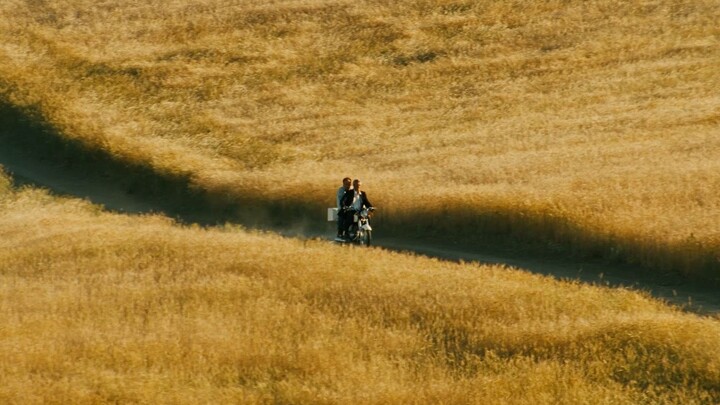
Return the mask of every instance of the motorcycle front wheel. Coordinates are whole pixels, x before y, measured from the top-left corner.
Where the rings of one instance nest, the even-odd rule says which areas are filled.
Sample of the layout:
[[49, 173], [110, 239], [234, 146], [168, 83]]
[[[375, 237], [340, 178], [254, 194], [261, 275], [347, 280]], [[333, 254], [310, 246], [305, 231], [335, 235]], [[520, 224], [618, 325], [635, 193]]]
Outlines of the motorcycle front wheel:
[[364, 239], [363, 241], [365, 246], [371, 246], [372, 240], [372, 235], [370, 230], [365, 230], [364, 233]]

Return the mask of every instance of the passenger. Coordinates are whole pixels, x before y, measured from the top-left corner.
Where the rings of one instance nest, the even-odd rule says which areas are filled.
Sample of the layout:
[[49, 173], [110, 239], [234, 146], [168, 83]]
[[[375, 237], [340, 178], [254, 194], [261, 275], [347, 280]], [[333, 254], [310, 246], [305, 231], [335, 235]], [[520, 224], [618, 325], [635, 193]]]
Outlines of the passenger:
[[342, 212], [342, 202], [344, 197], [347, 192], [351, 190], [351, 178], [346, 177], [342, 180], [343, 184], [337, 191], [336, 196], [336, 206], [338, 210], [337, 228], [337, 232], [336, 241], [344, 241], [345, 232], [348, 226], [350, 226], [345, 224], [346, 216]]

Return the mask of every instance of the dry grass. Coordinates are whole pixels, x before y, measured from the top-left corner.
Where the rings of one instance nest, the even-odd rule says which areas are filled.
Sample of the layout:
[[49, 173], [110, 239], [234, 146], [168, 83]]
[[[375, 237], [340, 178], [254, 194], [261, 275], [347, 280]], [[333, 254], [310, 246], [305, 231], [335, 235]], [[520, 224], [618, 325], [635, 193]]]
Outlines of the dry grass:
[[[360, 176], [383, 211], [388, 227], [420, 221], [425, 227], [462, 238], [472, 228], [567, 244], [577, 251], [717, 277], [720, 222], [716, 214], [720, 208], [720, 96], [720, 10], [715, 1], [556, 1], [542, 2], [400, 1], [396, 2], [301, 0], [271, 2], [202, 0], [102, 2], [71, 0], [21, 2], [12, 0], [0, 4], [0, 83], [14, 104], [38, 106], [47, 120], [65, 134], [105, 148], [121, 158], [150, 165], [160, 171], [190, 174], [197, 185], [217, 193], [271, 199], [304, 197], [320, 207], [332, 204], [332, 191], [343, 175]], [[433, 223], [432, 216], [453, 214], [441, 223]]]
[[395, 404], [399, 403], [616, 404], [658, 403], [701, 404], [720, 402], [720, 324], [715, 320], [684, 314], [634, 292], [558, 282], [509, 268], [452, 263], [373, 250], [333, 247], [324, 242], [290, 240], [231, 227], [219, 230], [177, 226], [160, 217], [131, 217], [108, 214], [77, 200], [59, 200], [32, 188], [14, 192], [0, 176], [0, 379], [0, 403], [258, 403]]
[[[696, 272], [718, 248], [720, 81], [720, 11], [714, 1], [559, 1], [537, 2], [397, 1], [159, 1], [7, 0], [0, 3], [0, 92], [17, 105], [39, 107], [43, 117], [63, 133], [161, 171], [190, 174], [195, 184], [212, 191], [272, 199], [303, 195], [320, 206], [330, 205], [337, 180], [346, 174], [362, 177], [389, 225], [405, 221], [405, 212], [438, 229], [432, 217], [443, 214], [455, 231], [467, 234], [472, 227], [570, 243], [582, 250], [609, 249], [629, 259]], [[302, 242], [236, 229], [181, 228], [160, 217], [133, 218], [107, 214], [75, 200], [56, 200], [37, 190], [11, 191], [5, 177], [0, 179], [0, 402], [9, 403], [574, 403], [720, 403], [719, 322], [681, 313], [635, 293], [558, 282], [507, 268], [454, 264], [372, 250], [337, 249], [320, 242]]]

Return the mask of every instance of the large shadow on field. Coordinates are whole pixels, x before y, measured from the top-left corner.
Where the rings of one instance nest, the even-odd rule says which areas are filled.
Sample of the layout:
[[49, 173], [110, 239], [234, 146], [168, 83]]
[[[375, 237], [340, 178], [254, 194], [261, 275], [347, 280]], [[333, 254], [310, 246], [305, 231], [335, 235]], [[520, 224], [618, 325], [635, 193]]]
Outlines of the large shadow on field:
[[[215, 225], [229, 223], [274, 231], [289, 236], [317, 237], [330, 234], [332, 226], [323, 221], [324, 207], [308, 202], [268, 200], [228, 193], [212, 193], [194, 186], [190, 174], [165, 173], [142, 163], [129, 162], [112, 155], [107, 151], [64, 136], [43, 120], [41, 114], [33, 109], [22, 109], [0, 100], [0, 165], [11, 174], [17, 186], [30, 185], [48, 189], [57, 194], [83, 198], [112, 211], [131, 213], [160, 213], [186, 224]], [[717, 282], [711, 277], [703, 278], [700, 284], [692, 282], [679, 271], [672, 271], [671, 264], [649, 270], [613, 251], [618, 242], [600, 238], [557, 218], [535, 218], [522, 214], [497, 210], [479, 213], [461, 209], [442, 212], [391, 212], [379, 216], [375, 223], [380, 231], [377, 244], [386, 248], [446, 259], [510, 265], [557, 278], [576, 280], [584, 282], [646, 290], [655, 296], [682, 306], [692, 302], [692, 309], [702, 312], [720, 313], [720, 296], [717, 292]], [[720, 270], [713, 255], [698, 255], [708, 274], [718, 274]], [[573, 244], [562, 245], [563, 238], [588, 247], [577, 251]], [[673, 247], [657, 247], [657, 251], [672, 257]]]
[[11, 175], [16, 186], [29, 185], [49, 189], [56, 194], [84, 198], [109, 210], [127, 213], [159, 213], [186, 224], [216, 225], [231, 222], [253, 227], [286, 231], [286, 233], [321, 232], [326, 224], [314, 225], [306, 220], [308, 211], [320, 212], [320, 208], [297, 202], [268, 201], [226, 194], [222, 195], [212, 194], [193, 185], [189, 174], [173, 174], [154, 169], [145, 164], [129, 162], [114, 156], [105, 150], [62, 135], [54, 128], [43, 120], [40, 112], [33, 108], [22, 109], [0, 100], [0, 163]]

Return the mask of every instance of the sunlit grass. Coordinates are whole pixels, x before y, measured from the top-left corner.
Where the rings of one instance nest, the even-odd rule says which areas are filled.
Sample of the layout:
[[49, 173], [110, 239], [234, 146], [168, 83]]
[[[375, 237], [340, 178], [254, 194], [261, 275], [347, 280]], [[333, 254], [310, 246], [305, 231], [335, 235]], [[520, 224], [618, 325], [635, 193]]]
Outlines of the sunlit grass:
[[[236, 2], [191, 0], [102, 2], [65, 0], [48, 3], [2, 2], [0, 81], [13, 103], [38, 106], [46, 119], [67, 135], [98, 145], [127, 160], [142, 162], [162, 171], [189, 174], [199, 187], [224, 194], [269, 198], [302, 198], [322, 207], [332, 204], [332, 191], [342, 176], [363, 177], [389, 224], [408, 224], [402, 213], [429, 212], [429, 216], [409, 215], [446, 235], [459, 237], [487, 222], [473, 220], [499, 210], [515, 216], [500, 227], [523, 238], [561, 242], [577, 251], [714, 277], [717, 267], [719, 198], [720, 86], [720, 10], [714, 1], [628, 1], [514, 2], [422, 1], [374, 2], [324, 1]], [[443, 212], [463, 212], [436, 225], [431, 218]], [[543, 226], [527, 233], [528, 218]]]
[[[517, 216], [504, 225], [523, 238], [556, 241], [586, 253], [617, 256], [658, 268], [671, 267], [689, 274], [717, 271], [718, 219], [720, 97], [719, 9], [713, 1], [671, 2], [529, 2], [402, 1], [389, 3], [309, 0], [276, 2], [154, 1], [95, 2], [66, 0], [51, 2], [2, 2], [0, 81], [7, 97], [16, 104], [38, 106], [45, 118], [67, 135], [98, 145], [124, 159], [145, 163], [161, 171], [190, 175], [198, 186], [221, 193], [268, 198], [304, 198], [320, 207], [332, 204], [332, 189], [344, 175], [362, 177], [390, 224], [401, 223], [406, 212], [458, 212], [465, 215], [446, 218], [443, 234], [465, 235], [462, 225], [500, 210]], [[525, 233], [527, 217], [544, 224], [538, 232]]]
[[[361, 177], [388, 225], [451, 237], [497, 233], [566, 243], [582, 252], [697, 273], [717, 269], [720, 143], [720, 8], [712, 1], [552, 1], [542, 2], [396, 1], [120, 1], [58, 0], [53, 2], [8, 0], [0, 3], [0, 94], [12, 104], [37, 109], [61, 134], [98, 146], [124, 160], [143, 163], [159, 171], [189, 175], [195, 185], [232, 197], [313, 201], [318, 207], [330, 206], [341, 176]], [[0, 175], [0, 401], [4, 403], [585, 403], [720, 403], [720, 327], [716, 320], [684, 314], [637, 293], [555, 281], [506, 267], [457, 264], [373, 250], [339, 249], [318, 241], [296, 241], [228, 226], [225, 230], [180, 227], [163, 218], [110, 215], [79, 201], [55, 199], [38, 190], [11, 191], [9, 181]]]
[[220, 230], [178, 226], [160, 217], [131, 217], [108, 214], [77, 200], [61, 200], [29, 188], [15, 193], [4, 187], [0, 197], [0, 345], [1, 402], [8, 403], [388, 403], [515, 403], [520, 404], [593, 403], [713, 403], [720, 400], [720, 359], [718, 352], [720, 325], [717, 321], [679, 312], [635, 292], [561, 282], [506, 267], [457, 264], [375, 250], [338, 248], [322, 241], [301, 241], [229, 227]]

